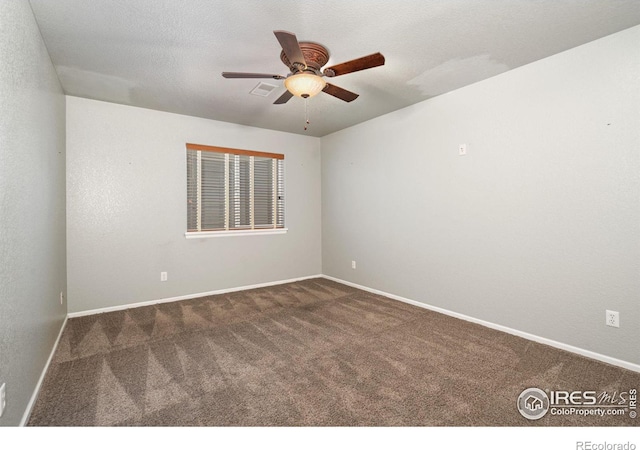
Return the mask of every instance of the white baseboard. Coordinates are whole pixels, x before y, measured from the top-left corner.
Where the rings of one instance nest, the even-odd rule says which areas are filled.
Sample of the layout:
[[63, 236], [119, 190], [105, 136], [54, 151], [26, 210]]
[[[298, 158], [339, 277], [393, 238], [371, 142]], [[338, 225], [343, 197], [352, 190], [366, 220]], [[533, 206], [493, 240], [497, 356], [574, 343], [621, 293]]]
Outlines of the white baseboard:
[[27, 405], [27, 407], [19, 424], [20, 427], [25, 427], [30, 417], [32, 410], [49, 367], [54, 355], [57, 348], [68, 319], [68, 316], [65, 316], [61, 327], [55, 342], [45, 365], [42, 371], [33, 393]]
[[82, 311], [67, 314], [69, 318], [73, 318], [102, 313], [123, 310], [140, 307], [164, 303], [191, 299], [208, 296], [253, 289], [289, 283], [311, 279], [324, 277], [320, 274], [292, 279], [267, 282], [258, 284], [217, 290], [207, 292], [197, 293], [174, 297], [160, 299], [128, 304]]
[[194, 294], [135, 303], [69, 313], [67, 317], [72, 318], [151, 305], [208, 296], [278, 285], [316, 278], [324, 278], [359, 289], [423, 308], [510, 334], [599, 361], [640, 373], [640, 365], [608, 356], [522, 331], [504, 326], [424, 303], [375, 289], [323, 274], [263, 283]]
[[427, 304], [364, 286], [326, 275], [321, 277], [346, 285], [369, 292], [426, 309], [480, 325], [543, 344], [616, 366], [637, 372], [640, 372], [640, 365], [611, 357], [567, 344], [497, 324]]

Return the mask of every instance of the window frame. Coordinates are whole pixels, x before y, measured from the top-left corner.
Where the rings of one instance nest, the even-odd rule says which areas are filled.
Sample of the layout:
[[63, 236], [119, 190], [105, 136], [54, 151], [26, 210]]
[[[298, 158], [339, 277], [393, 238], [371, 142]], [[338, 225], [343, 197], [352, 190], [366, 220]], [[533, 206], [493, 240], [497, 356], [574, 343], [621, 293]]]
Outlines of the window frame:
[[[284, 223], [285, 210], [284, 167], [285, 154], [204, 145], [191, 143], [186, 143], [187, 157], [187, 164], [189, 164], [189, 151], [206, 152], [212, 152], [224, 155], [225, 187], [224, 202], [225, 229], [217, 229], [197, 230], [189, 229], [190, 214], [187, 209], [187, 230], [184, 234], [186, 238], [199, 238], [233, 236], [284, 234], [289, 230]], [[245, 227], [229, 228], [231, 209], [231, 197], [229, 187], [230, 158], [234, 158], [237, 163], [237, 156], [249, 157], [250, 173], [249, 179], [251, 187], [249, 194], [251, 223]], [[273, 211], [273, 225], [255, 224], [256, 211], [254, 186], [255, 180], [254, 166], [256, 162], [255, 158], [270, 159], [277, 162], [272, 164], [274, 177], [272, 183], [274, 196], [272, 205]], [[197, 208], [201, 208], [200, 197], [199, 197], [202, 186], [201, 172], [197, 174], [196, 189], [198, 193], [198, 204]], [[190, 200], [189, 187], [189, 166], [187, 166], [187, 200]], [[198, 168], [200, 168], [201, 153], [197, 153]], [[282, 225], [278, 225], [279, 215], [282, 215]], [[196, 213], [198, 217], [203, 214], [201, 209]], [[281, 209], [277, 206], [281, 202]]]

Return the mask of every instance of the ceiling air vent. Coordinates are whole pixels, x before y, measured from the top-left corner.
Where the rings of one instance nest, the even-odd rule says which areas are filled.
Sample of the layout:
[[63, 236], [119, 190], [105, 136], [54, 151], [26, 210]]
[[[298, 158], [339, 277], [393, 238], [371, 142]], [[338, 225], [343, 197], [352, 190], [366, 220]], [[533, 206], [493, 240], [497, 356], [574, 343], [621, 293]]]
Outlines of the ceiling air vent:
[[250, 92], [251, 94], [259, 96], [266, 97], [275, 89], [277, 89], [277, 86], [262, 82], [261, 82], [251, 91]]

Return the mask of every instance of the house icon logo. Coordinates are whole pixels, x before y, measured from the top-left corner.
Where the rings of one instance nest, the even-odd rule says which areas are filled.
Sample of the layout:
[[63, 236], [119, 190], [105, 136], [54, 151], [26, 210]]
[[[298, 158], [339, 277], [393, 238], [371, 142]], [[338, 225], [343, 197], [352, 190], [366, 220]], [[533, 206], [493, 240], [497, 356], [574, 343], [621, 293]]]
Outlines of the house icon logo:
[[530, 420], [536, 420], [545, 416], [549, 408], [549, 399], [546, 393], [540, 389], [536, 388], [528, 388], [523, 391], [518, 398], [517, 403], [517, 408], [522, 416]]
[[542, 400], [532, 395], [529, 395], [525, 400], [525, 406], [531, 411], [536, 411], [543, 408], [543, 404]]

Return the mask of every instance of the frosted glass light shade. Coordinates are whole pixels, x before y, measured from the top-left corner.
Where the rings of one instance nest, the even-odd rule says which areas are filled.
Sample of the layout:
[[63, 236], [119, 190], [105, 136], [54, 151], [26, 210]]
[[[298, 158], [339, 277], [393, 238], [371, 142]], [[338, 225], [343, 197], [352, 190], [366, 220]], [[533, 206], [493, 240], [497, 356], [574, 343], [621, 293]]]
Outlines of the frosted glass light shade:
[[285, 86], [289, 92], [298, 97], [307, 98], [315, 96], [325, 87], [326, 83], [323, 78], [317, 75], [308, 73], [301, 73], [287, 77], [284, 82]]

